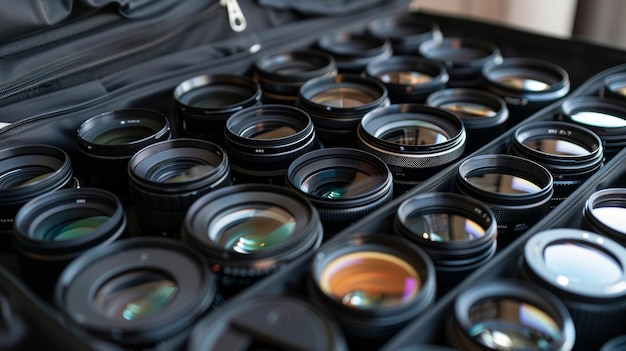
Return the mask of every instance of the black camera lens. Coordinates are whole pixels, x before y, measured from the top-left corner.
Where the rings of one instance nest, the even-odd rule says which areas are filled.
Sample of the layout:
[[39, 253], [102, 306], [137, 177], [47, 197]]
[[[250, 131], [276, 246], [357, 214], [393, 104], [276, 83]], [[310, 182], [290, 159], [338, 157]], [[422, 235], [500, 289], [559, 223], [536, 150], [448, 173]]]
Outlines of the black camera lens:
[[442, 295], [476, 269], [484, 264], [495, 254], [496, 248], [497, 225], [495, 216], [491, 210], [475, 199], [458, 194], [433, 192], [421, 194], [409, 198], [401, 203], [396, 212], [393, 224], [394, 232], [406, 238], [421, 247], [429, 256], [433, 262], [437, 273], [438, 293]]
[[119, 199], [113, 194], [105, 190], [97, 188], [82, 187], [78, 189], [61, 189], [41, 195], [27, 202], [16, 214], [14, 225], [14, 246], [18, 255], [21, 275], [26, 283], [44, 299], [49, 300], [56, 280], [63, 269], [68, 263], [83, 252], [94, 247], [111, 243], [127, 234], [127, 222], [123, 207]]
[[268, 275], [299, 256], [318, 247], [322, 241], [323, 229], [317, 212], [311, 203], [299, 194], [285, 187], [263, 184], [243, 184], [226, 187], [207, 194], [198, 199], [188, 210], [181, 231], [181, 240], [188, 246], [197, 250], [205, 255], [213, 267], [213, 271], [219, 274], [219, 294], [226, 299], [263, 277]]
[[587, 230], [604, 235], [626, 246], [626, 188], [607, 188], [592, 193], [587, 200], [583, 209], [581, 227], [582, 229]]
[[382, 82], [388, 90], [389, 98], [392, 104], [399, 103], [423, 103], [430, 94], [436, 91], [444, 88], [449, 78], [447, 71], [443, 65], [437, 62], [430, 61], [419, 57], [409, 56], [393, 56], [388, 58], [373, 61], [368, 64], [365, 69], [365, 74]]
[[338, 31], [322, 35], [317, 42], [318, 47], [323, 51], [331, 55], [334, 59], [339, 73], [361, 73], [369, 62], [376, 59], [389, 58], [392, 54], [392, 47], [390, 43], [387, 39], [373, 36], [368, 33], [361, 33], [346, 31]]
[[336, 237], [327, 242], [318, 249], [311, 265], [308, 288], [311, 297], [329, 308], [341, 324], [350, 342], [364, 341], [367, 345], [372, 342], [384, 341], [431, 306], [435, 299], [436, 291], [436, 281], [434, 265], [425, 252], [420, 248], [403, 238], [383, 233], [375, 233], [366, 235], [357, 234]]
[[603, 152], [602, 141], [595, 133], [590, 130], [571, 123], [552, 121], [538, 121], [523, 124], [516, 129], [510, 147], [511, 154], [523, 157], [538, 162], [551, 172], [553, 178], [554, 192], [551, 206], [555, 207], [603, 165]]
[[160, 142], [147, 146], [136, 153], [129, 162], [128, 173], [131, 195], [139, 227], [144, 235], [165, 235], [177, 237], [185, 214], [191, 203], [204, 194], [232, 183], [229, 166], [229, 160], [223, 149], [214, 143], [198, 139], [180, 138]]
[[159, 112], [146, 109], [127, 109], [106, 112], [92, 117], [83, 122], [77, 130], [76, 141], [84, 163], [84, 182], [86, 186], [91, 186], [105, 189], [112, 192], [122, 200], [126, 200], [129, 196], [127, 169], [130, 158], [139, 150], [153, 143], [169, 139], [171, 137], [170, 124], [166, 116]]
[[626, 146], [626, 103], [619, 100], [594, 96], [580, 96], [567, 99], [561, 105], [561, 120], [580, 125], [591, 130], [601, 138], [604, 144], [604, 155], [607, 161], [611, 159]]
[[177, 86], [173, 93], [173, 97], [177, 130], [177, 134], [183, 137], [202, 139], [210, 141], [223, 146], [224, 130], [226, 121], [232, 114], [244, 108], [261, 104], [262, 93], [259, 84], [249, 77], [240, 75], [217, 74], [215, 75], [200, 75], [184, 81]]
[[520, 271], [523, 278], [541, 285], [560, 297], [568, 308], [578, 331], [576, 349], [583, 350], [596, 350], [609, 339], [623, 333], [623, 322], [626, 311], [626, 248], [607, 237], [591, 232], [568, 228], [557, 228], [536, 233], [525, 244]]
[[454, 186], [457, 192], [471, 197], [483, 203], [494, 212], [498, 228], [498, 247], [504, 247], [548, 212], [553, 191], [553, 179], [551, 173], [540, 164], [522, 157], [503, 154], [487, 154], [469, 157], [458, 165]]
[[52, 145], [34, 144], [11, 147], [0, 150], [0, 251], [8, 251], [12, 250], [11, 237], [13, 230], [14, 217], [23, 204], [40, 195], [62, 188], [74, 186], [73, 171], [70, 158], [66, 152]]
[[438, 41], [442, 40], [443, 36], [438, 24], [432, 21], [422, 17], [418, 14], [409, 12], [404, 14], [386, 16], [375, 19], [369, 23], [367, 29], [370, 34], [390, 41], [394, 55], [414, 55], [419, 53], [419, 45], [425, 41], [433, 39]]
[[326, 147], [353, 147], [355, 143], [355, 134], [362, 117], [368, 112], [378, 107], [389, 105], [388, 92], [384, 85], [376, 79], [352, 74], [344, 74], [331, 77], [325, 77], [309, 80], [301, 88], [295, 105], [306, 111], [310, 116], [315, 126], [317, 136]]
[[626, 101], [626, 73], [617, 73], [607, 76], [604, 80], [604, 84], [600, 93], [600, 97], [601, 96], [609, 98], [614, 98], [619, 100]]
[[441, 109], [419, 104], [395, 104], [387, 107], [379, 108], [365, 115], [362, 119], [357, 131], [357, 147], [380, 157], [389, 167], [393, 176], [395, 196], [408, 191], [463, 156], [466, 136], [462, 120], [450, 112]]
[[456, 88], [459, 87], [479, 87], [481, 79], [481, 71], [486, 64], [497, 64], [502, 62], [502, 56], [498, 47], [489, 42], [474, 38], [456, 37], [445, 37], [441, 40], [433, 39], [423, 42], [419, 47], [419, 52], [422, 57], [444, 64], [450, 77], [449, 78], [448, 87]]
[[483, 84], [486, 89], [500, 96], [506, 101], [511, 115], [508, 122], [508, 126], [513, 126], [540, 109], [564, 96], [569, 92], [570, 86], [569, 75], [564, 69], [557, 65], [548, 61], [525, 58], [506, 58], [499, 62], [493, 62], [485, 65], [482, 71]]
[[262, 57], [255, 62], [253, 69], [253, 79], [259, 83], [263, 92], [262, 100], [266, 104], [277, 104], [294, 105], [297, 98], [300, 87], [308, 80], [319, 77], [333, 76], [337, 74], [337, 66], [335, 60], [330, 54], [317, 50], [297, 50], [289, 52], [276, 54], [272, 54]]
[[299, 108], [285, 105], [263, 105], [244, 109], [234, 114], [227, 120], [225, 135], [225, 150], [229, 157], [231, 171], [234, 183], [267, 183], [279, 185], [284, 185], [288, 166], [294, 159], [316, 148], [315, 139], [315, 128], [308, 114]]
[[571, 350], [578, 335], [570, 314], [563, 302], [550, 292], [536, 285], [522, 281], [508, 280], [496, 280], [488, 282], [476, 284], [457, 295], [447, 331], [450, 342], [460, 349], [472, 351], [493, 350], [542, 350], [565, 351]]
[[295, 190], [308, 199], [317, 209], [324, 226], [324, 235], [329, 237], [393, 199], [393, 185], [391, 173], [385, 163], [376, 156], [361, 150], [346, 148], [326, 148], [320, 150], [316, 150], [299, 157], [291, 163], [288, 169], [286, 186]]
[[604, 344], [602, 346], [599, 351], [621, 351], [626, 350], [626, 335], [620, 335], [610, 340]]
[[462, 120], [467, 136], [465, 148], [465, 154], [468, 154], [483, 146], [493, 139], [493, 135], [500, 135], [506, 131], [506, 122], [509, 116], [508, 108], [504, 100], [497, 95], [480, 89], [466, 88], [449, 88], [434, 92], [427, 97], [425, 103], [430, 106], [446, 110], [456, 115]]
[[54, 298], [55, 305], [71, 325], [104, 340], [124, 346], [140, 347], [151, 346], [186, 332], [209, 308], [216, 292], [215, 277], [202, 257], [194, 251], [186, 248], [179, 240], [169, 238], [139, 237], [124, 239], [88, 251], [71, 262], [62, 273], [57, 283]]
[[255, 296], [254, 299], [239, 300], [238, 303], [211, 315], [196, 325], [190, 334], [187, 350], [191, 351], [202, 350], [218, 350], [222, 351], [305, 350], [347, 351], [348, 349], [343, 332], [331, 314], [324, 308], [318, 304], [311, 303], [301, 297], [286, 295], [267, 295], [265, 296]]

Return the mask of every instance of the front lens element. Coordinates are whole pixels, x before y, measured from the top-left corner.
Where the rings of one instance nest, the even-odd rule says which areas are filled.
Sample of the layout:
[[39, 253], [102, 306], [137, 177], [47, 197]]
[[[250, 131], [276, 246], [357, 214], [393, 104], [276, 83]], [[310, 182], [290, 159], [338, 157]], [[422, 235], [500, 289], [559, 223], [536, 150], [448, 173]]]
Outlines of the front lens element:
[[[592, 286], [601, 287], [614, 284], [622, 279], [623, 269], [617, 260], [606, 252], [601, 250], [597, 247], [592, 246], [579, 242], [559, 242], [547, 246], [544, 250], [544, 259], [547, 268], [557, 274], [557, 283], [561, 285], [567, 285], [571, 283]], [[597, 273], [602, 271], [602, 275]]]
[[43, 238], [45, 240], [54, 241], [67, 240], [81, 237], [93, 231], [109, 220], [109, 216], [90, 216], [90, 217], [66, 221], [60, 223], [49, 231]]
[[357, 169], [349, 167], [339, 167], [332, 169], [324, 169], [311, 174], [302, 181], [300, 185], [300, 190], [311, 195], [327, 199], [343, 199], [360, 196], [368, 193], [386, 181], [383, 175], [368, 174]]
[[455, 214], [443, 213], [432, 213], [428, 214], [407, 217], [404, 223], [410, 230], [416, 233], [421, 233], [422, 238], [428, 240], [437, 242], [454, 241], [472, 240], [484, 237], [486, 233], [485, 229], [474, 221], [463, 216]]
[[462, 118], [481, 117], [494, 117], [497, 113], [496, 111], [488, 106], [476, 103], [468, 102], [459, 101], [453, 102], [445, 103], [439, 106], [439, 107], [452, 112]]
[[535, 194], [542, 190], [540, 186], [524, 178], [509, 174], [497, 173], [483, 173], [485, 174], [476, 175], [466, 178], [466, 181], [476, 187], [492, 193], [513, 195], [520, 194]]
[[577, 123], [594, 127], [607, 128], [617, 128], [626, 127], [626, 119], [622, 118], [622, 116], [613, 115], [609, 113], [605, 113], [593, 111], [582, 111], [570, 115], [570, 119]]
[[524, 77], [501, 77], [496, 80], [498, 83], [511, 88], [528, 91], [537, 92], [545, 91], [550, 88], [550, 84], [545, 82], [541, 80]]

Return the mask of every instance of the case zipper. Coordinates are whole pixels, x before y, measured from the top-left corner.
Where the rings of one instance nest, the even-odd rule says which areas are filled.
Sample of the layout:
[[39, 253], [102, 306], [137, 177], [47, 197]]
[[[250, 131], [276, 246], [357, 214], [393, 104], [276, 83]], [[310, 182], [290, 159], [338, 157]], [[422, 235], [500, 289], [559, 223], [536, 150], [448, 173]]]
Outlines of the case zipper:
[[239, 5], [238, 0], [220, 0], [220, 5], [227, 8], [229, 23], [231, 29], [236, 32], [240, 32], [244, 31], [247, 27], [247, 22], [245, 17]]

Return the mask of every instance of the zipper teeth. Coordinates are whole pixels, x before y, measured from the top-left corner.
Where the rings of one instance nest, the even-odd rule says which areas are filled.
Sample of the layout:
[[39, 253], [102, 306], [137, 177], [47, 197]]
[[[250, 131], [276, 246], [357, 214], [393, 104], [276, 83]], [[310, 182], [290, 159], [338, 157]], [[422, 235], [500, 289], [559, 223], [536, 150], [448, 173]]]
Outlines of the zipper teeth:
[[166, 24], [157, 24], [123, 39], [105, 43], [98, 48], [88, 48], [69, 60], [59, 60], [26, 73], [2, 84], [0, 88], [0, 100], [38, 87], [67, 75], [75, 73], [116, 59], [136, 52], [140, 52], [167, 40], [185, 31], [187, 27], [194, 24], [196, 19], [214, 13], [219, 7], [218, 2], [208, 6], [206, 10], [193, 15], [193, 18], [185, 17]]

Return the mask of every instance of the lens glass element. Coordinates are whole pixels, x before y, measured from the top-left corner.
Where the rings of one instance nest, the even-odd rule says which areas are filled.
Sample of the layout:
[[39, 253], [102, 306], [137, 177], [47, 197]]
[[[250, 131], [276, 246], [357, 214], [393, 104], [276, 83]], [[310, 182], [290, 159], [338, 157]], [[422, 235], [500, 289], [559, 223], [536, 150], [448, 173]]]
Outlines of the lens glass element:
[[434, 77], [427, 74], [422, 73], [418, 72], [400, 71], [394, 72], [383, 72], [376, 77], [384, 83], [390, 83], [402, 85], [408, 85], [412, 86], [421, 85], [432, 81]]
[[626, 120], [618, 116], [607, 113], [596, 112], [592, 111], [580, 111], [582, 112], [575, 113], [570, 116], [571, 119], [576, 122], [594, 127], [607, 128], [617, 128], [626, 127]]
[[623, 269], [615, 258], [593, 246], [580, 242], [564, 241], [566, 242], [556, 242], [546, 247], [544, 251], [544, 259], [547, 267], [554, 272], [558, 274], [557, 279], [558, 284], [565, 286], [571, 283], [589, 286], [607, 286], [619, 281], [623, 274]]
[[294, 127], [279, 123], [265, 122], [263, 123], [259, 123], [251, 126], [240, 133], [240, 136], [253, 139], [267, 140], [276, 139], [287, 137], [296, 134], [299, 130]]
[[133, 270], [118, 275], [107, 281], [97, 290], [94, 301], [94, 304], [98, 310], [109, 318], [121, 320], [133, 320], [155, 314], [167, 307], [177, 293], [177, 286], [176, 282], [163, 273], [152, 270]]
[[99, 134], [93, 139], [92, 143], [103, 145], [122, 145], [134, 142], [149, 137], [155, 133], [153, 129], [141, 126], [131, 126], [121, 123], [119, 128], [111, 129]]
[[300, 185], [300, 190], [309, 194], [328, 199], [343, 199], [361, 195], [375, 188], [386, 180], [381, 176], [371, 175], [363, 172], [355, 168], [341, 167], [324, 169], [312, 174], [302, 181]]
[[422, 121], [399, 121], [401, 122], [390, 123], [377, 131], [376, 136], [377, 138], [401, 145], [411, 145], [415, 146], [439, 144], [449, 140], [450, 136], [441, 128], [433, 124]]
[[311, 101], [321, 105], [340, 108], [353, 108], [362, 106], [374, 102], [377, 98], [360, 89], [345, 87], [339, 87], [337, 88], [332, 88], [322, 91], [311, 98]]
[[294, 230], [296, 226], [296, 219], [292, 214], [281, 207], [275, 206], [258, 205], [242, 208], [237, 208], [230, 211], [219, 217], [209, 225], [209, 230], [208, 234], [211, 239], [221, 247], [243, 254], [248, 254], [255, 251], [272, 248], [283, 243], [294, 234]]
[[210, 165], [200, 165], [187, 163], [181, 160], [180, 162], [174, 162], [168, 167], [164, 167], [158, 170], [159, 175], [156, 175], [156, 181], [162, 183], [180, 183], [193, 181], [207, 174], [216, 168]]
[[490, 298], [479, 302], [470, 309], [469, 316], [472, 322], [468, 334], [482, 344], [493, 350], [550, 350], [554, 342], [562, 337], [558, 323], [549, 315], [535, 306], [512, 298]]
[[321, 273], [319, 280], [320, 287], [325, 294], [346, 306], [359, 309], [383, 308], [401, 305], [416, 297], [421, 287], [421, 278], [416, 270], [404, 260], [393, 255], [381, 252], [371, 251], [360, 251], [343, 255], [328, 263]]
[[532, 194], [540, 192], [542, 188], [528, 180], [512, 175], [501, 173], [485, 173], [467, 177], [466, 181], [474, 186], [489, 192], [503, 194], [510, 194], [514, 195], [519, 194]]
[[604, 206], [600, 207], [592, 208], [592, 215], [605, 225], [616, 231], [626, 233], [626, 208], [617, 206]]
[[496, 115], [497, 111], [485, 105], [474, 103], [468, 102], [457, 101], [453, 102], [445, 103], [438, 107], [445, 109], [454, 113], [458, 115], [462, 118], [475, 117], [492, 117]]
[[[43, 240], [50, 241], [59, 241], [72, 239], [81, 237], [95, 230], [108, 220], [111, 218], [107, 216], [91, 216], [85, 218], [65, 220], [59, 223], [48, 231], [46, 233], [43, 237]], [[67, 213], [60, 212], [59, 216], [67, 217]]]
[[485, 236], [486, 232], [484, 228], [474, 221], [464, 216], [446, 213], [432, 213], [414, 216], [412, 215], [405, 219], [405, 225], [415, 233], [421, 233], [422, 239], [438, 242], [465, 240], [474, 240]]
[[516, 76], [510, 77], [505, 76], [497, 80], [497, 82], [505, 86], [512, 88], [521, 90], [538, 92], [547, 90], [550, 88], [550, 84], [536, 79], [525, 77], [518, 77]]
[[583, 156], [590, 155], [592, 151], [576, 143], [570, 141], [551, 138], [543, 138], [541, 139], [531, 139], [523, 141], [523, 145], [538, 151], [549, 154], [559, 156]]

